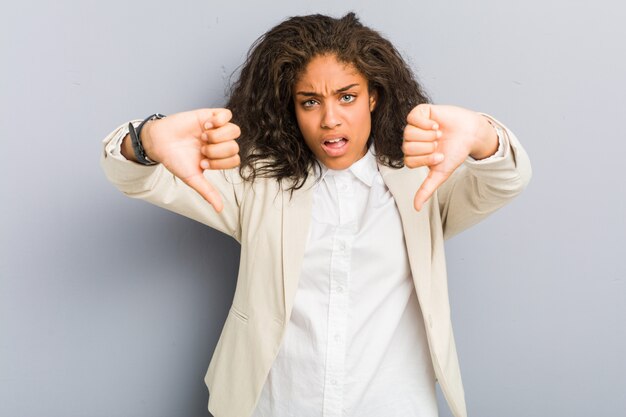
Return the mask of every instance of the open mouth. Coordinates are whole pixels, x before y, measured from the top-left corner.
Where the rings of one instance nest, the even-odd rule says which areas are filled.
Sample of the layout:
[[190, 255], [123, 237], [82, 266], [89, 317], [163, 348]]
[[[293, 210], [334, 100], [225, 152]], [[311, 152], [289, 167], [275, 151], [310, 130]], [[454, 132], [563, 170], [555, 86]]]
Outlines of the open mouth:
[[328, 148], [335, 149], [339, 149], [343, 147], [347, 143], [347, 139], [343, 138], [336, 138], [334, 139], [329, 139], [324, 141], [324, 146]]
[[330, 157], [340, 157], [344, 155], [348, 150], [348, 140], [343, 137], [339, 137], [335, 138], [330, 138], [325, 140], [322, 144], [322, 148], [326, 154]]

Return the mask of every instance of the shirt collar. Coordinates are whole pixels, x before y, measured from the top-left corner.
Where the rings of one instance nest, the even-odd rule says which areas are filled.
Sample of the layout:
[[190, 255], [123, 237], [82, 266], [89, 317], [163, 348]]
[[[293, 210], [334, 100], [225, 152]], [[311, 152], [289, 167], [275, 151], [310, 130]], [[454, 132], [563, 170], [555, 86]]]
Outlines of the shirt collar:
[[353, 164], [348, 168], [344, 170], [333, 170], [328, 168], [322, 164], [320, 164], [321, 169], [320, 176], [320, 182], [328, 175], [339, 175], [345, 172], [350, 172], [358, 179], [368, 186], [371, 187], [378, 171], [378, 167], [376, 161], [375, 153], [373, 143], [364, 156]]

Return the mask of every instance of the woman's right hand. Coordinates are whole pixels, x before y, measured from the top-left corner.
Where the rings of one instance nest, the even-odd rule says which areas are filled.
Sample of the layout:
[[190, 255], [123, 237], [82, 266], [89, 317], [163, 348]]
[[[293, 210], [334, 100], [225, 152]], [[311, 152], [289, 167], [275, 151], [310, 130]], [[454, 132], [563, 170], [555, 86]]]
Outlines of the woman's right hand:
[[220, 213], [223, 208], [223, 203], [219, 193], [203, 175], [203, 169], [227, 169], [236, 167], [240, 164], [239, 147], [236, 140], [241, 134], [240, 127], [230, 122], [233, 114], [227, 109], [199, 109], [191, 111], [179, 113], [158, 120], [154, 120], [146, 123], [141, 132], [141, 140], [147, 156], [152, 160], [163, 164], [169, 171], [196, 191]]

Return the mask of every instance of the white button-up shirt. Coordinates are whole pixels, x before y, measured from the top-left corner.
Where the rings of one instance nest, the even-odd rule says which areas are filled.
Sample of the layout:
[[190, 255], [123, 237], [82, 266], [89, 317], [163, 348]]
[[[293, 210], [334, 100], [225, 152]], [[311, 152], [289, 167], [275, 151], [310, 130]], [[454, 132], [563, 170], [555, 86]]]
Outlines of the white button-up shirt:
[[314, 190], [311, 227], [291, 316], [283, 342], [261, 393], [254, 417], [381, 417], [434, 417], [438, 415], [435, 388], [435, 380], [422, 318], [409, 267], [401, 221], [395, 202], [378, 171], [374, 155], [370, 151], [348, 169], [339, 172], [323, 168], [322, 178]]

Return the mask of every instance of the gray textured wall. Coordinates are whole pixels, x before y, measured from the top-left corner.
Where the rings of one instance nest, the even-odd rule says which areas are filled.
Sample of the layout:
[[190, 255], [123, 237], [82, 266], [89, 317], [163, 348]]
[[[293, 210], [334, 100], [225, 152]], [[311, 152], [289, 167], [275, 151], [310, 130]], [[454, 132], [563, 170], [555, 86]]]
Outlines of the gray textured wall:
[[11, 2], [0, 15], [0, 138], [2, 145], [0, 153], [0, 415], [4, 417], [207, 416], [203, 378], [233, 295], [239, 248], [232, 240], [189, 220], [122, 196], [106, 181], [98, 165], [101, 138], [123, 121], [159, 111], [165, 113], [223, 104], [228, 75], [238, 66], [253, 39], [289, 15], [319, 12], [337, 15], [354, 9], [366, 23], [387, 34], [410, 61], [436, 102], [456, 104], [491, 113], [510, 126], [524, 143], [533, 161], [534, 177], [529, 189], [516, 201], [480, 225], [449, 242], [448, 255], [453, 314], [470, 415], [486, 417], [626, 416], [626, 331], [626, 238], [623, 160], [626, 151], [624, 125], [626, 82], [624, 4], [607, 0], [591, 2], [556, 0], [448, 2], [319, 1], [313, 6], [301, 1], [247, 2], [106, 1]]

